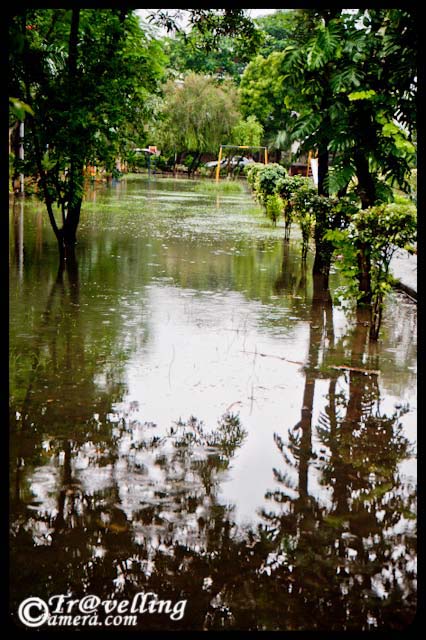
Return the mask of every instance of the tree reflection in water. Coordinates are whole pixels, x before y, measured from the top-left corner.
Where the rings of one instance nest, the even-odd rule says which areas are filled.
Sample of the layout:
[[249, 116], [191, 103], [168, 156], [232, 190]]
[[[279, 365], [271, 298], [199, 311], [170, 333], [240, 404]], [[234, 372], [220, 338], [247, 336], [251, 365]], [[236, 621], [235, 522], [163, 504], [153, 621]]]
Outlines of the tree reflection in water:
[[[286, 628], [335, 629], [402, 628], [412, 621], [415, 611], [415, 561], [416, 557], [414, 521], [416, 489], [402, 482], [397, 465], [409, 454], [409, 441], [403, 436], [400, 418], [407, 409], [401, 407], [390, 416], [381, 414], [377, 372], [364, 369], [367, 357], [368, 323], [362, 311], [358, 311], [354, 329], [347, 345], [350, 370], [330, 376], [327, 404], [320, 414], [315, 432], [320, 452], [313, 451], [312, 416], [315, 380], [323, 375], [321, 365], [345, 352], [344, 341], [334, 346], [329, 294], [314, 282], [310, 346], [301, 419], [288, 433], [288, 444], [276, 433], [276, 443], [283, 457], [285, 471], [273, 470], [281, 488], [267, 495], [274, 507], [263, 511], [269, 538], [275, 542], [276, 550], [270, 564], [271, 573], [282, 588], [282, 617], [286, 622]], [[322, 500], [309, 491], [308, 475], [310, 479], [329, 489], [328, 500]], [[303, 613], [309, 610], [309, 620], [303, 621]]]
[[[95, 373], [106, 364], [98, 355], [85, 352], [84, 327], [81, 323], [77, 265], [67, 265], [68, 290], [61, 271], [48, 299], [44, 320], [51, 328], [46, 345], [40, 341], [35, 351], [26, 394], [19, 398], [21, 410], [12, 439], [13, 473], [11, 563], [15, 577], [12, 583], [12, 614], [28, 594], [44, 598], [61, 593], [79, 597], [92, 593], [104, 598], [131, 598], [140, 591], [157, 593], [161, 599], [188, 600], [184, 619], [173, 622], [165, 613], [139, 617], [139, 629], [268, 629], [272, 630], [402, 628], [413, 618], [415, 606], [415, 540], [413, 516], [416, 492], [399, 474], [399, 462], [409, 455], [409, 444], [400, 427], [404, 407], [387, 416], [381, 412], [378, 375], [371, 371], [365, 320], [360, 314], [351, 335], [335, 340], [331, 296], [316, 280], [310, 312], [310, 340], [300, 421], [285, 434], [275, 434], [275, 442], [282, 455], [282, 468], [272, 470], [277, 488], [267, 493], [259, 522], [251, 527], [238, 525], [233, 506], [218, 499], [219, 489], [247, 435], [237, 415], [225, 414], [213, 430], [194, 417], [176, 423], [164, 434], [153, 424], [134, 421], [131, 410], [120, 415], [110, 412], [112, 403], [119, 401], [126, 391], [111, 369], [104, 394], [93, 382]], [[328, 395], [316, 425], [313, 421], [316, 380], [328, 380]], [[67, 401], [67, 385], [76, 385], [82, 406]], [[37, 430], [49, 411], [50, 435]], [[75, 427], [71, 438], [62, 420], [65, 414]], [[331, 369], [336, 364], [347, 364], [351, 370]], [[55, 313], [54, 299], [59, 294], [62, 300]], [[56, 388], [54, 403], [45, 395]], [[55, 374], [68, 370], [68, 378]], [[68, 304], [68, 315], [59, 313]]]

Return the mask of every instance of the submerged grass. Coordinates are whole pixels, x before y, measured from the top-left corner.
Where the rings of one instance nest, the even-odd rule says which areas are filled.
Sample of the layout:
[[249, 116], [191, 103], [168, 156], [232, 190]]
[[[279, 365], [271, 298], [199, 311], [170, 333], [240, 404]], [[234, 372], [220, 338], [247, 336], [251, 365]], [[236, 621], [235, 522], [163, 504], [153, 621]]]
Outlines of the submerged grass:
[[201, 181], [196, 184], [194, 188], [195, 191], [203, 193], [209, 192], [218, 193], [244, 193], [244, 187], [241, 183], [233, 181], [227, 181], [223, 180], [218, 182], [212, 181]]

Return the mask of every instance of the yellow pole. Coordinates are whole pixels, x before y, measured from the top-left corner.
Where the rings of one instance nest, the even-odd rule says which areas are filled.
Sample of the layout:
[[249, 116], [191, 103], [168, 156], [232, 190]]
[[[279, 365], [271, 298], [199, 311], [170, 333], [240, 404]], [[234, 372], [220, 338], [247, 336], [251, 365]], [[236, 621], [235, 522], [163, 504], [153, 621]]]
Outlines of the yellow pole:
[[216, 182], [220, 181], [219, 180], [220, 172], [220, 165], [222, 157], [222, 146], [221, 144], [219, 151], [218, 161], [216, 169]]
[[265, 149], [264, 155], [265, 161], [265, 165], [268, 164], [268, 154], [266, 146]]

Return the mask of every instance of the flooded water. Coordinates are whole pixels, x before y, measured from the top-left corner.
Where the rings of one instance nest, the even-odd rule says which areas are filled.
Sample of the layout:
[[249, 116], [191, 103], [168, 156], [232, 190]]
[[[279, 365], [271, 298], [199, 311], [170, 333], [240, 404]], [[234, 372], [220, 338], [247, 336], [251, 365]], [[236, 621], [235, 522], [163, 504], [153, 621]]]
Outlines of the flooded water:
[[[283, 243], [284, 227], [272, 228], [248, 193], [204, 193], [195, 181], [138, 178], [89, 191], [82, 211], [76, 267], [58, 271], [57, 246], [41, 203], [16, 201], [10, 215], [11, 613], [15, 620], [19, 603], [27, 597], [48, 598], [60, 594], [76, 600], [89, 594], [120, 601], [144, 592], [153, 604], [138, 615], [134, 629], [353, 630], [405, 628], [413, 619], [416, 603], [416, 306], [407, 297], [393, 292], [386, 306], [381, 339], [377, 345], [369, 344], [363, 316], [336, 306], [337, 273], [330, 277], [330, 293], [321, 292], [311, 278], [312, 252], [304, 269], [297, 230], [293, 228], [290, 244]], [[169, 601], [169, 606], [154, 606], [158, 600]]]

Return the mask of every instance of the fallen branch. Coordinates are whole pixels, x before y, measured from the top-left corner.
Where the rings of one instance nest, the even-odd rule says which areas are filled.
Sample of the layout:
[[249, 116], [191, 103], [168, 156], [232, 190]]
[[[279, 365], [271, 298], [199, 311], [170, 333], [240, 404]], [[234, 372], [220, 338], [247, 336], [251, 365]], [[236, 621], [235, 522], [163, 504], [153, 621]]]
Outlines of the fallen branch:
[[374, 370], [370, 370], [357, 367], [353, 367], [346, 365], [337, 365], [335, 366], [331, 366], [332, 369], [343, 370], [348, 370], [350, 371], [362, 373], [368, 375], [379, 375], [380, 371]]
[[258, 355], [262, 357], [268, 357], [283, 360], [290, 363], [299, 365], [304, 366], [305, 363], [298, 361], [291, 360], [287, 358], [280, 356], [269, 354], [265, 354], [260, 352], [242, 351], [240, 352], [244, 353]]

